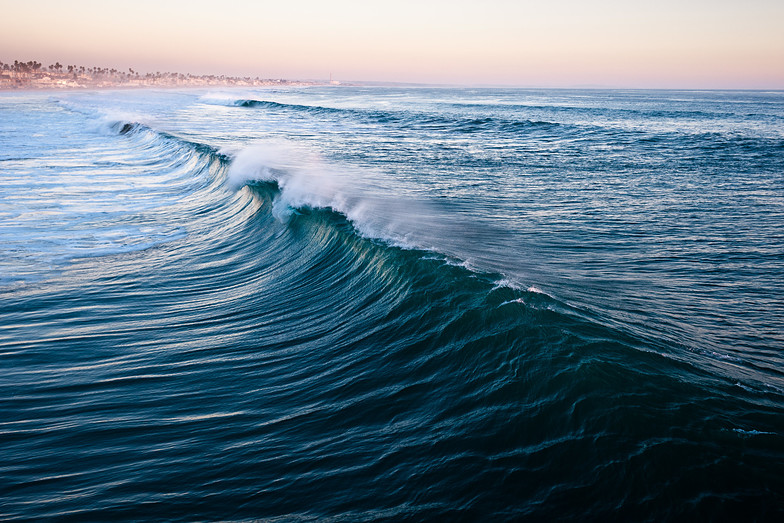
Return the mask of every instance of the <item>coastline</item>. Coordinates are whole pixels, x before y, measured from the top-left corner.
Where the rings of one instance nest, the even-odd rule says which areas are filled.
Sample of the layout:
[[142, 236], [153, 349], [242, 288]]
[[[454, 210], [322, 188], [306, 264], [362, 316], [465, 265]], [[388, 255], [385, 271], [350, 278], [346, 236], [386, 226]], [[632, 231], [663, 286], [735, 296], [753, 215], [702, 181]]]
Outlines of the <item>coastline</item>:
[[79, 73], [32, 70], [23, 71], [15, 70], [0, 70], [0, 91], [35, 90], [125, 89], [131, 89], [157, 87], [161, 88], [246, 87], [297, 86], [328, 85], [328, 82], [279, 79], [266, 79], [246, 77], [234, 77], [222, 75], [196, 75], [177, 73], [148, 73], [144, 75], [122, 73], [115, 70], [96, 69]]

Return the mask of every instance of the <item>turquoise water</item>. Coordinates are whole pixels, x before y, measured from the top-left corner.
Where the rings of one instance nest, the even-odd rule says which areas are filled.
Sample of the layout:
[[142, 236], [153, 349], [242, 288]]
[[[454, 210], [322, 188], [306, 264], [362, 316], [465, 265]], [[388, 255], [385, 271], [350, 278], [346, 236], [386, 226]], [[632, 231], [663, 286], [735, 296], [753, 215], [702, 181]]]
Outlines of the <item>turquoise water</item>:
[[780, 519], [784, 508], [784, 93], [314, 87], [237, 91], [126, 91], [0, 93], [0, 519], [232, 520], [630, 519], [705, 518]]

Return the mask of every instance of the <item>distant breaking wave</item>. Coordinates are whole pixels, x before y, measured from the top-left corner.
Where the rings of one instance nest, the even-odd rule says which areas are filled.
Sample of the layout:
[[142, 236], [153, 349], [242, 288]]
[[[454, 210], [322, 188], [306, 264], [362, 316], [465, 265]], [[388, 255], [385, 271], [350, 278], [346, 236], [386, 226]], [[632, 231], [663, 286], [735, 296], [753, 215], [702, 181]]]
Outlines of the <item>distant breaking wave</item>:
[[[527, 119], [512, 119], [494, 116], [467, 117], [459, 113], [441, 112], [437, 113], [330, 107], [325, 106], [296, 104], [249, 98], [238, 98], [213, 96], [202, 99], [206, 103], [234, 107], [294, 113], [310, 114], [316, 117], [344, 118], [356, 122], [397, 125], [402, 129], [449, 133], [538, 133], [553, 133], [557, 137], [572, 136], [578, 138], [588, 134], [602, 133], [612, 138], [616, 133], [599, 124], [569, 123]], [[760, 138], [753, 139], [737, 134], [693, 132], [688, 128], [673, 128], [666, 134], [660, 133], [650, 139], [660, 141], [667, 134], [681, 147], [689, 147], [692, 142], [698, 148], [712, 147], [723, 149], [738, 147], [746, 151], [758, 149], [766, 153], [776, 149], [784, 149], [784, 131], [780, 139]], [[716, 113], [705, 111], [680, 111], [664, 110], [644, 111], [636, 109], [616, 109], [617, 116], [625, 118], [632, 115], [656, 120], [670, 118], [680, 119], [689, 118], [700, 120], [707, 118], [724, 119], [732, 113]], [[613, 115], [606, 110], [568, 106], [539, 106], [517, 105], [518, 108], [563, 112], [571, 115], [582, 114], [591, 117]], [[470, 107], [476, 109], [488, 109], [488, 104], [456, 104], [455, 108]], [[759, 115], [759, 117], [780, 121], [784, 126], [784, 120], [775, 116]], [[628, 132], [643, 134], [631, 128]], [[683, 142], [684, 136], [689, 138], [687, 142]]]
[[491, 117], [467, 118], [463, 116], [432, 113], [421, 113], [406, 111], [385, 111], [373, 109], [338, 108], [313, 105], [292, 104], [266, 100], [219, 98], [206, 98], [206, 102], [233, 107], [266, 109], [268, 110], [307, 113], [315, 115], [327, 115], [375, 123], [396, 124], [404, 128], [414, 128], [450, 132], [461, 132], [466, 133], [486, 131], [504, 131], [511, 132], [528, 129], [552, 129], [563, 127], [560, 123], [532, 120], [512, 120]]

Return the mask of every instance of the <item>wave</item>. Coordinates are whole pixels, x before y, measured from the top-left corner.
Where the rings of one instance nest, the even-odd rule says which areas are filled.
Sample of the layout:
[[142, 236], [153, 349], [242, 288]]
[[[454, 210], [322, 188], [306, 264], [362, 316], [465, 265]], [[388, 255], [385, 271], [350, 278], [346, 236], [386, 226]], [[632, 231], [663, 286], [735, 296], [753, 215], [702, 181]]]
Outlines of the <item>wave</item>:
[[[488, 274], [493, 288], [503, 287], [526, 296], [538, 295], [550, 300], [556, 300], [540, 288], [519, 282], [507, 275], [495, 274], [459, 258], [447, 248], [441, 248], [432, 238], [470, 234], [471, 224], [460, 223], [453, 217], [446, 219], [426, 202], [411, 198], [400, 198], [385, 188], [379, 188], [360, 170], [330, 163], [308, 148], [283, 140], [270, 140], [238, 150], [220, 149], [157, 130], [144, 123], [125, 121], [113, 121], [107, 125], [116, 135], [136, 140], [143, 146], [156, 149], [171, 162], [167, 169], [189, 162], [190, 154], [197, 154], [196, 164], [191, 164], [190, 169], [206, 171], [213, 162], [219, 167], [212, 170], [212, 180], [202, 184], [214, 193], [219, 185], [234, 191], [247, 190], [252, 197], [269, 205], [270, 215], [282, 224], [290, 224], [304, 216], [321, 216], [324, 221], [340, 228], [348, 226], [357, 239], [377, 241], [388, 247], [415, 252], [417, 258], [432, 259], [449, 266], [459, 267], [473, 275]], [[548, 305], [564, 311], [571, 308], [564, 304], [557, 305]]]
[[372, 123], [394, 124], [406, 129], [417, 129], [448, 132], [469, 133], [488, 131], [513, 133], [525, 130], [552, 130], [562, 127], [564, 124], [548, 121], [523, 119], [512, 119], [495, 116], [481, 117], [462, 116], [457, 114], [420, 112], [407, 110], [392, 110], [341, 108], [316, 105], [306, 105], [248, 98], [205, 98], [206, 103], [217, 103], [225, 106], [302, 113], [317, 116], [324, 116], [344, 118]]
[[309, 149], [289, 141], [270, 140], [238, 150], [222, 149], [189, 140], [173, 134], [156, 130], [140, 121], [113, 121], [106, 123], [107, 128], [117, 135], [133, 139], [144, 147], [155, 149], [156, 161], [165, 161], [158, 155], [164, 155], [170, 167], [189, 161], [190, 153], [198, 154], [198, 169], [204, 170], [208, 164], [215, 162], [219, 164], [212, 183], [225, 184], [234, 192], [248, 186], [256, 189], [265, 188], [271, 191], [273, 216], [283, 223], [302, 211], [322, 209], [332, 211], [345, 217], [360, 235], [405, 248], [423, 248], [411, 242], [412, 233], [426, 221], [429, 227], [439, 227], [438, 220], [424, 202], [410, 199], [401, 199], [374, 185], [361, 170], [331, 164]]
[[[117, 136], [133, 140], [150, 153], [150, 164], [167, 171], [178, 169], [190, 161], [190, 169], [197, 171], [214, 171], [207, 179], [197, 176], [204, 184], [223, 185], [234, 191], [247, 187], [254, 190], [265, 189], [271, 191], [271, 213], [279, 221], [286, 224], [292, 216], [312, 210], [322, 209], [334, 212], [346, 218], [358, 234], [366, 238], [382, 241], [391, 246], [434, 252], [448, 256], [456, 256], [454, 252], [440, 248], [433, 236], [447, 237], [459, 233], [466, 233], [469, 227], [455, 222], [454, 217], [447, 219], [425, 201], [410, 198], [401, 198], [386, 187], [381, 187], [362, 170], [328, 162], [311, 150], [286, 140], [270, 140], [240, 149], [219, 148], [156, 129], [138, 120], [119, 120], [105, 116], [100, 128]], [[424, 240], [422, 231], [439, 231]], [[216, 169], [210, 168], [211, 163], [218, 165]]]
[[[281, 140], [256, 144], [237, 151], [221, 150], [160, 131], [140, 122], [115, 121], [108, 126], [119, 136], [133, 139], [146, 146], [158, 148], [178, 164], [186, 163], [189, 151], [199, 156], [197, 170], [205, 170], [207, 164], [216, 163], [219, 167], [211, 172], [214, 179], [209, 185], [208, 197], [225, 197], [215, 194], [219, 185], [241, 194], [245, 192], [282, 227], [297, 229], [306, 228], [318, 242], [310, 247], [315, 257], [328, 256], [328, 264], [337, 263], [338, 258], [351, 259], [350, 264], [358, 264], [355, 270], [370, 270], [367, 260], [375, 260], [374, 273], [390, 275], [402, 271], [406, 278], [438, 279], [447, 289], [456, 284], [493, 299], [487, 304], [503, 317], [509, 315], [509, 308], [521, 307], [526, 310], [540, 310], [576, 318], [585, 315], [580, 310], [559, 300], [535, 285], [525, 284], [508, 276], [484, 270], [454, 256], [431, 243], [425, 245], [417, 240], [416, 229], [423, 227], [440, 230], [439, 235], [449, 234], [456, 224], [442, 221], [429, 212], [425, 203], [409, 199], [392, 198], [366, 187], [362, 172], [331, 164], [304, 147]], [[263, 247], [277, 253], [299, 248], [289, 244], [267, 245]], [[403, 287], [386, 290], [394, 296], [410, 284], [399, 283]], [[238, 220], [238, 215], [228, 214], [225, 219]]]
[[[203, 164], [215, 163], [218, 167], [211, 172], [213, 192], [219, 186], [239, 194], [247, 194], [281, 226], [299, 227], [305, 224], [318, 231], [318, 236], [334, 238], [337, 230], [346, 232], [339, 243], [347, 242], [355, 248], [367, 241], [378, 242], [380, 250], [399, 249], [412, 252], [415, 259], [434, 259], [441, 265], [458, 267], [466, 272], [464, 278], [479, 278], [487, 283], [487, 293], [495, 287], [512, 293], [496, 305], [505, 307], [516, 305], [546, 309], [608, 328], [618, 322], [586, 307], [565, 302], [547, 288], [547, 282], [525, 282], [516, 274], [508, 274], [472, 261], [465, 251], [450, 245], [450, 239], [474, 236], [480, 244], [485, 238], [478, 224], [457, 221], [453, 214], [431, 208], [431, 202], [399, 197], [386, 187], [378, 187], [364, 171], [330, 163], [308, 148], [283, 140], [269, 140], [237, 150], [224, 150], [193, 142], [137, 122], [115, 122], [111, 127], [117, 135], [138, 140], [167, 154], [176, 162], [186, 161], [188, 150], [200, 155], [195, 168], [204, 169]], [[638, 346], [655, 347], [657, 353], [676, 353], [680, 359], [689, 359], [688, 353], [698, 353], [688, 347], [673, 347], [669, 340], [654, 336], [641, 340], [630, 334]], [[320, 244], [325, 251], [335, 250], [336, 243]], [[628, 336], [615, 333], [613, 337]]]
[[389, 245], [406, 249], [415, 249], [455, 256], [436, 239], [470, 232], [472, 226], [447, 215], [427, 201], [411, 197], [402, 198], [392, 188], [382, 185], [367, 171], [327, 161], [310, 149], [283, 140], [272, 140], [250, 146], [231, 154], [231, 161], [226, 174], [228, 183], [235, 188], [246, 186], [274, 190], [271, 212], [274, 217], [284, 223], [302, 211], [325, 210], [344, 216], [358, 234], [366, 238], [382, 241]]
[[156, 130], [144, 123], [133, 121], [112, 120], [105, 125], [115, 134], [139, 140], [145, 146], [157, 148], [176, 162], [185, 161], [183, 153], [189, 151], [204, 155], [202, 162], [216, 161], [221, 164], [219, 179], [220, 183], [226, 182], [232, 190], [238, 190], [245, 186], [258, 186], [267, 184], [276, 191], [274, 211], [275, 217], [284, 222], [293, 214], [304, 208], [319, 209], [331, 209], [344, 215], [354, 223], [356, 228], [369, 236], [394, 242], [397, 238], [384, 236], [381, 230], [373, 230], [369, 218], [365, 220], [361, 212], [371, 204], [385, 206], [379, 199], [368, 195], [363, 200], [359, 186], [363, 175], [358, 171], [332, 165], [320, 158], [312, 151], [288, 141], [274, 140], [256, 144], [239, 150], [221, 149], [189, 140], [173, 134]]
[[213, 156], [217, 159], [226, 162], [230, 161], [230, 157], [218, 148], [199, 142], [193, 141], [174, 134], [158, 130], [145, 123], [137, 121], [119, 120], [107, 117], [103, 125], [113, 133], [121, 135], [127, 135], [139, 137], [145, 137], [160, 144], [165, 144], [183, 146], [190, 148], [197, 152]]
[[447, 105], [458, 109], [505, 110], [513, 109], [517, 110], [546, 111], [559, 113], [580, 114], [595, 116], [635, 116], [647, 118], [667, 119], [669, 118], [705, 120], [707, 118], [723, 119], [741, 116], [750, 117], [761, 117], [765, 119], [778, 120], [782, 119], [773, 115], [741, 112], [731, 112], [707, 109], [701, 110], [690, 109], [650, 108], [645, 109], [625, 107], [597, 107], [588, 105], [570, 104], [566, 103], [562, 104], [519, 103], [499, 103], [492, 100], [485, 103], [477, 103], [455, 102]]
[[[428, 112], [405, 110], [389, 110], [328, 107], [319, 105], [307, 105], [252, 98], [238, 98], [227, 95], [220, 98], [208, 98], [206, 102], [233, 107], [302, 114], [317, 117], [347, 119], [355, 123], [391, 125], [407, 131], [437, 132], [447, 135], [484, 133], [495, 136], [522, 135], [540, 138], [545, 137], [594, 139], [599, 132], [610, 140], [636, 137], [642, 143], [659, 143], [679, 148], [685, 145], [704, 150], [738, 148], [742, 151], [757, 149], [763, 152], [780, 150], [784, 145], [782, 137], [756, 136], [752, 128], [740, 132], [735, 128], [705, 133], [688, 126], [662, 129], [651, 135], [650, 131], [632, 128], [619, 129], [613, 118], [628, 119], [630, 114], [644, 120], [661, 120], [672, 119], [686, 122], [712, 120], [722, 121], [734, 116], [742, 119], [750, 116], [731, 113], [716, 113], [709, 111], [617, 108], [613, 109], [569, 106], [454, 104], [458, 108], [484, 109], [483, 113], [474, 116], [446, 111]], [[512, 116], [493, 114], [511, 107], [517, 110], [544, 111], [567, 115], [570, 120], [558, 121], [529, 118], [522, 114]], [[579, 114], [611, 120], [587, 122], [569, 121]], [[689, 142], [683, 142], [684, 136]]]

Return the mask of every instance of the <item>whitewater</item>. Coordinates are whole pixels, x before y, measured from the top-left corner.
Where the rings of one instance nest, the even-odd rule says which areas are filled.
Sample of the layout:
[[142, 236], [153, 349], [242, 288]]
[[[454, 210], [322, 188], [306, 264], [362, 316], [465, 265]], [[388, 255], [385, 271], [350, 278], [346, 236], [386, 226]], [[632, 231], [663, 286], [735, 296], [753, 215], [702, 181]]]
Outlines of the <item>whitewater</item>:
[[780, 519], [784, 512], [784, 158], [784, 92], [494, 89], [323, 86], [231, 90], [0, 92], [0, 520], [129, 520], [545, 520]]

